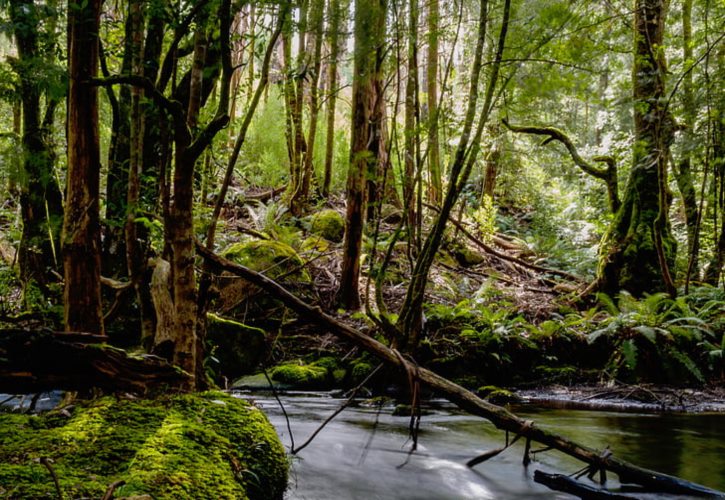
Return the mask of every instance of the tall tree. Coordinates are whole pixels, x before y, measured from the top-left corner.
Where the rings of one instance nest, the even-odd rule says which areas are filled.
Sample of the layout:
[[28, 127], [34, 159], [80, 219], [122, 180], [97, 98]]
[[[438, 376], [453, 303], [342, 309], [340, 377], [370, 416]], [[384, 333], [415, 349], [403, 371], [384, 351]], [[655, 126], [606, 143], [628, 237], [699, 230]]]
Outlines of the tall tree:
[[634, 12], [634, 58], [632, 75], [634, 108], [634, 142], [632, 166], [622, 204], [616, 215], [613, 226], [603, 245], [604, 253], [599, 275], [601, 289], [611, 294], [623, 289], [635, 294], [665, 290], [674, 293], [670, 269], [674, 262], [676, 243], [670, 232], [668, 214], [669, 204], [667, 198], [667, 165], [670, 145], [674, 135], [674, 121], [667, 112], [665, 86], [666, 68], [663, 42], [668, 3], [664, 0], [636, 0]]
[[442, 201], [442, 188], [438, 123], [438, 84], [439, 30], [439, 0], [428, 0], [428, 34], [427, 75], [426, 79], [427, 89], [428, 137], [428, 162], [429, 178], [428, 201], [437, 205]]
[[673, 164], [673, 171], [682, 200], [687, 228], [688, 257], [687, 280], [691, 277], [698, 278], [699, 260], [698, 215], [697, 198], [693, 180], [692, 165], [692, 152], [696, 145], [694, 130], [696, 113], [694, 93], [693, 72], [687, 66], [693, 64], [692, 15], [693, 0], [683, 0], [682, 5], [682, 41], [683, 65], [686, 72], [683, 76], [681, 96], [683, 115], [682, 125], [684, 129], [681, 144], [681, 154], [678, 161]]
[[[59, 267], [59, 255], [60, 229], [62, 222], [62, 199], [54, 170], [55, 154], [51, 137], [54, 113], [59, 101], [59, 82], [52, 82], [49, 69], [50, 57], [41, 45], [40, 38], [41, 13], [39, 7], [31, 0], [12, 0], [9, 6], [11, 25], [17, 48], [17, 58], [11, 63], [19, 78], [19, 94], [21, 103], [23, 156], [20, 189], [20, 199], [23, 227], [19, 250], [19, 263], [22, 282], [34, 281], [42, 286], [51, 280], [51, 271]], [[47, 105], [42, 119], [41, 98], [45, 92]], [[54, 37], [55, 33], [48, 33], [47, 37]]]
[[327, 44], [328, 43], [330, 52], [327, 70], [327, 122], [325, 158], [323, 180], [321, 192], [324, 197], [328, 196], [330, 188], [334, 155], [335, 121], [337, 95], [339, 91], [337, 87], [338, 77], [338, 61], [340, 50], [340, 41], [339, 43], [341, 20], [345, 9], [340, 6], [341, 0], [329, 0], [328, 15], [329, 19]]
[[62, 245], [64, 269], [64, 318], [66, 330], [100, 334], [104, 332], [100, 287], [100, 232], [99, 199], [100, 161], [97, 90], [90, 82], [96, 76], [98, 67], [101, 0], [89, 0], [78, 4], [71, 4], [68, 13], [68, 49], [69, 79], [67, 125], [68, 150], [67, 191], [62, 237]]
[[346, 197], [347, 202], [342, 271], [338, 295], [340, 306], [357, 310], [360, 306], [360, 297], [358, 288], [364, 219], [366, 201], [366, 180], [375, 173], [377, 162], [376, 151], [371, 149], [371, 138], [374, 133], [371, 126], [376, 96], [374, 79], [376, 74], [378, 48], [384, 43], [385, 20], [386, 4], [385, 0], [375, 0], [371, 2], [355, 2], [354, 19], [354, 42], [351, 141], [350, 156], [347, 180]]
[[492, 62], [483, 103], [475, 130], [473, 129], [479, 92], [478, 87], [483, 65], [483, 51], [488, 22], [488, 0], [481, 0], [480, 5], [478, 36], [472, 64], [467, 108], [462, 131], [449, 171], [449, 182], [443, 204], [425, 241], [415, 264], [397, 325], [402, 335], [399, 341], [403, 348], [414, 350], [417, 346], [422, 328], [422, 310], [430, 269], [441, 244], [448, 219], [468, 178], [479, 153], [481, 136], [491, 113], [507, 36], [511, 9], [511, 0], [505, 0], [495, 56]]

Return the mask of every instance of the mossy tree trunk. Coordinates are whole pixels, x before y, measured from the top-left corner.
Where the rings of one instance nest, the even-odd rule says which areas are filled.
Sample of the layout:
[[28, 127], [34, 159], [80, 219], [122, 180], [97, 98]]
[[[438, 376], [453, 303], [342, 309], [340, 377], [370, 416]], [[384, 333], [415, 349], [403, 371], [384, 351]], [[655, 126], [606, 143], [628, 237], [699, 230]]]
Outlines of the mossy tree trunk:
[[32, 0], [12, 0], [9, 11], [17, 49], [17, 58], [12, 64], [19, 77], [19, 86], [22, 132], [23, 158], [20, 179], [20, 198], [23, 227], [19, 250], [19, 264], [22, 282], [27, 283], [33, 281], [43, 286], [51, 279], [51, 272], [59, 267], [59, 254], [60, 230], [63, 214], [61, 194], [54, 172], [55, 155], [51, 141], [53, 117], [58, 99], [46, 94], [48, 104], [44, 117], [41, 121], [41, 98], [45, 81], [37, 76], [43, 72], [48, 59], [40, 48], [38, 27], [41, 22], [40, 11]]
[[635, 140], [631, 170], [622, 204], [616, 214], [613, 226], [605, 239], [599, 273], [600, 289], [611, 294], [624, 289], [636, 295], [666, 290], [673, 294], [672, 280], [669, 271], [674, 262], [676, 243], [670, 232], [666, 186], [669, 149], [673, 136], [673, 122], [666, 109], [665, 77], [666, 71], [663, 41], [668, 3], [663, 0], [635, 0], [633, 87]]
[[97, 90], [89, 81], [97, 74], [101, 0], [91, 0], [70, 7], [68, 14], [68, 32], [69, 86], [67, 119], [68, 153], [67, 189], [62, 238], [64, 270], [64, 318], [65, 330], [104, 334], [100, 286], [100, 232], [99, 199], [100, 161]]
[[377, 152], [371, 149], [371, 140], [373, 136], [372, 117], [375, 107], [376, 93], [374, 80], [377, 74], [377, 50], [382, 43], [385, 24], [386, 0], [375, 0], [368, 3], [356, 2], [354, 14], [354, 59], [351, 145], [346, 194], [347, 202], [342, 271], [338, 294], [338, 300], [341, 306], [351, 309], [357, 309], [361, 306], [358, 288], [364, 219], [366, 203], [366, 180], [375, 173]]
[[428, 147], [428, 160], [429, 176], [428, 201], [433, 204], [438, 205], [442, 202], [442, 185], [438, 125], [438, 88], [437, 81], [438, 77], [439, 27], [439, 0], [428, 0], [428, 35], [427, 79]]

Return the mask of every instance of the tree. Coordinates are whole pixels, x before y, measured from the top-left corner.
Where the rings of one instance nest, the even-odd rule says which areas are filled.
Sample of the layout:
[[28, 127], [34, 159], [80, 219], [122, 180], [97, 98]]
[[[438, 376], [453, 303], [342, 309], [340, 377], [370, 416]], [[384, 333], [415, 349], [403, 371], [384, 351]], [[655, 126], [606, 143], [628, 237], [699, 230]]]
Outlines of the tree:
[[[42, 47], [40, 39], [41, 9], [31, 0], [13, 0], [8, 7], [17, 48], [17, 58], [11, 63], [19, 78], [19, 92], [22, 114], [22, 134], [23, 156], [20, 196], [21, 212], [23, 227], [19, 250], [19, 263], [22, 282], [27, 283], [33, 281], [43, 286], [53, 279], [50, 272], [59, 267], [60, 233], [63, 215], [62, 198], [54, 170], [55, 154], [52, 138], [52, 129], [55, 111], [63, 93], [62, 82], [53, 81], [55, 68], [52, 61], [52, 47]], [[45, 94], [47, 105], [41, 120], [41, 97]], [[55, 33], [46, 33], [46, 39], [55, 40]]]
[[101, 246], [99, 205], [100, 160], [97, 89], [90, 83], [98, 71], [99, 30], [101, 7], [101, 0], [90, 0], [81, 4], [73, 4], [69, 10], [68, 31], [69, 88], [68, 93], [68, 164], [66, 202], [62, 236], [62, 246], [64, 269], [64, 314], [66, 330], [103, 334], [104, 330], [100, 288]]
[[635, 139], [631, 170], [621, 206], [617, 212], [613, 226], [603, 245], [603, 258], [599, 273], [600, 286], [603, 291], [611, 294], [624, 289], [636, 295], [665, 290], [672, 294], [674, 290], [670, 270], [674, 262], [676, 243], [670, 232], [668, 213], [669, 205], [667, 189], [667, 164], [669, 157], [669, 148], [674, 136], [674, 121], [667, 111], [665, 87], [666, 67], [663, 41], [668, 3], [663, 0], [636, 0], [634, 15], [634, 59], [632, 75], [634, 108], [634, 125]]
[[439, 141], [438, 121], [439, 117], [438, 98], [438, 82], [439, 32], [439, 0], [428, 0], [428, 45], [427, 68], [427, 81], [428, 145], [429, 186], [428, 193], [429, 202], [438, 205], [442, 200], [442, 188]]
[[377, 152], [371, 149], [371, 140], [375, 133], [371, 126], [376, 101], [375, 78], [380, 75], [377, 71], [377, 50], [384, 41], [385, 17], [386, 7], [385, 0], [376, 0], [370, 3], [356, 2], [354, 14], [354, 56], [353, 91], [350, 158], [347, 179], [346, 198], [347, 202], [342, 271], [340, 285], [338, 289], [338, 299], [341, 306], [350, 309], [359, 309], [360, 299], [358, 287], [364, 218], [366, 203], [366, 180], [375, 174], [377, 162]]

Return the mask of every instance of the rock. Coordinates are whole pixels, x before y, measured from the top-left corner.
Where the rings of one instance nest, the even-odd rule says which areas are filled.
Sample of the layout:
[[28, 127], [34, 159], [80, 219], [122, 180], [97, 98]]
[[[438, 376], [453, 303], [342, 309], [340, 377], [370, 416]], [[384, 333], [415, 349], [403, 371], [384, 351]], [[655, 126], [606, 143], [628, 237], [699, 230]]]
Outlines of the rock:
[[279, 365], [274, 368], [271, 373], [271, 378], [276, 381], [289, 385], [296, 389], [320, 389], [328, 385], [328, 370], [324, 367], [313, 364], [307, 365], [293, 362]]
[[522, 402], [522, 398], [513, 392], [499, 387], [489, 385], [480, 387], [477, 390], [478, 395], [484, 398], [491, 403], [499, 405]]
[[236, 321], [220, 317], [214, 314], [207, 314], [207, 338], [215, 347], [211, 355], [219, 361], [219, 370], [221, 374], [229, 378], [235, 378], [241, 375], [251, 373], [255, 370], [264, 358], [267, 350], [265, 332], [259, 328], [251, 327]]
[[57, 494], [48, 470], [36, 459], [41, 456], [50, 459], [65, 498], [101, 498], [110, 484], [118, 480], [126, 482], [115, 490], [115, 497], [164, 499], [195, 498], [233, 499], [246, 498], [253, 500], [282, 499], [287, 482], [288, 465], [284, 450], [272, 426], [262, 412], [245, 401], [220, 392], [166, 396], [153, 400], [145, 399], [129, 400], [111, 396], [78, 403], [64, 417], [58, 410], [36, 416], [12, 413], [0, 413], [0, 489], [7, 498], [56, 498]]
[[[233, 244], [221, 252], [222, 256], [234, 262], [266, 275], [272, 279], [278, 279], [287, 282], [310, 283], [312, 278], [304, 267], [304, 262], [293, 248], [282, 242], [271, 240], [251, 240]], [[217, 309], [223, 312], [230, 313], [241, 303], [256, 293], [257, 289], [246, 281], [225, 272], [219, 280], [219, 297], [216, 303]]]
[[333, 242], [341, 242], [344, 236], [345, 224], [344, 218], [336, 211], [332, 209], [327, 209], [319, 212], [312, 217], [310, 230], [313, 234], [321, 236], [326, 239]]

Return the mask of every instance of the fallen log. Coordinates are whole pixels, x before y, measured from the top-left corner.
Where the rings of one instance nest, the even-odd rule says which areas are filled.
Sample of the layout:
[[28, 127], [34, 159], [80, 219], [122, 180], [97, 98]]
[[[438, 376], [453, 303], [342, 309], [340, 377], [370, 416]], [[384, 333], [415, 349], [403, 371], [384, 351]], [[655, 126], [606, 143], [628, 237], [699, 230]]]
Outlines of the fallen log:
[[0, 331], [0, 392], [14, 394], [39, 392], [51, 390], [85, 390], [96, 388], [113, 391], [122, 391], [144, 394], [154, 390], [175, 389], [182, 386], [189, 376], [163, 359], [155, 356], [131, 356], [123, 350], [102, 343], [106, 337], [91, 334], [11, 329]]
[[534, 471], [534, 481], [544, 485], [554, 490], [572, 494], [581, 498], [589, 500], [636, 500], [637, 497], [615, 493], [583, 484], [575, 479], [566, 475], [556, 474], [551, 474], [538, 470]]
[[[306, 303], [272, 280], [263, 275], [216, 255], [196, 241], [197, 252], [216, 269], [230, 272], [244, 278], [265, 291], [304, 318], [317, 324], [336, 336], [344, 338], [363, 348], [387, 364], [397, 366], [409, 373], [417, 373], [419, 381], [467, 412], [487, 419], [498, 428], [526, 438], [529, 443], [534, 441], [578, 459], [589, 465], [592, 471], [611, 471], [618, 475], [622, 483], [638, 484], [652, 491], [718, 498], [725, 498], [725, 493], [671, 476], [640, 467], [615, 457], [610, 453], [601, 453], [539, 427], [534, 423], [523, 419], [503, 408], [485, 401], [466, 389], [427, 369], [415, 366], [394, 350], [352, 327], [323, 312], [321, 308]], [[523, 459], [528, 464], [528, 456]]]

